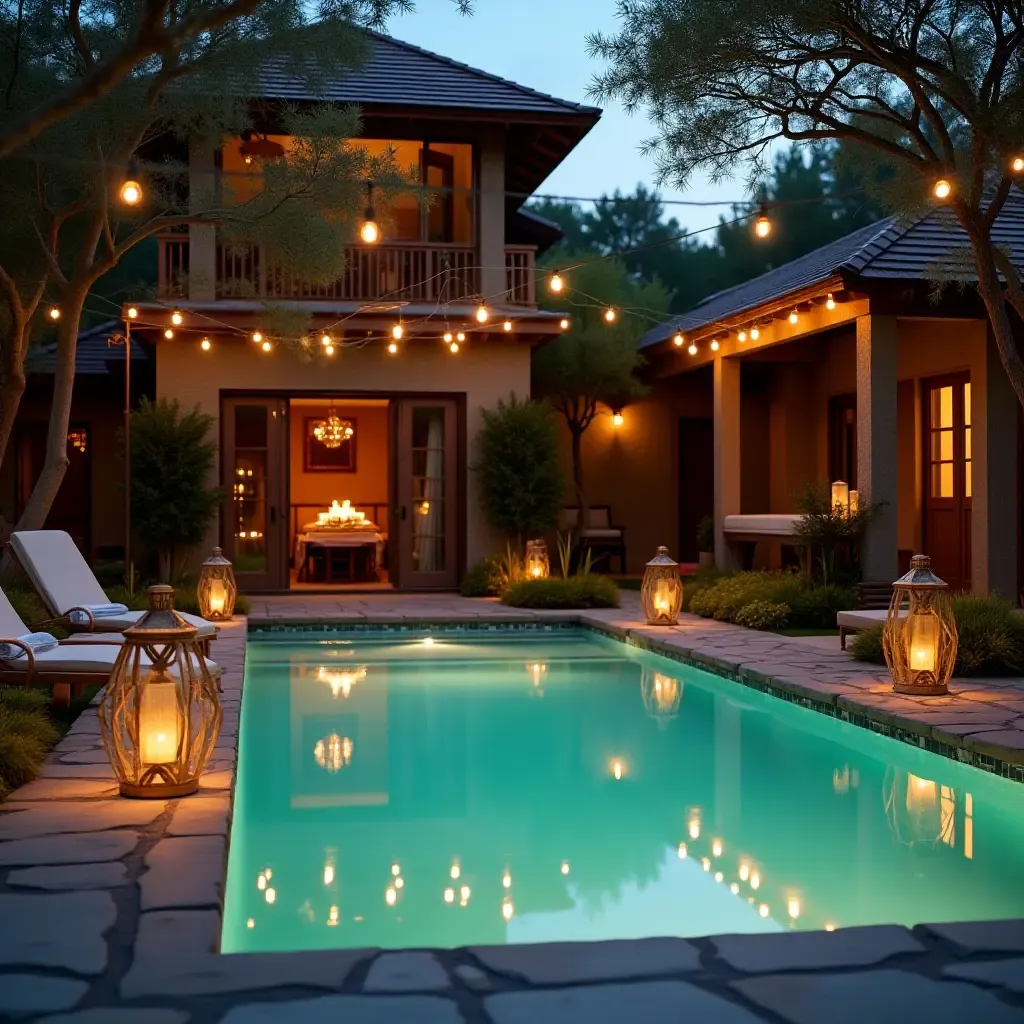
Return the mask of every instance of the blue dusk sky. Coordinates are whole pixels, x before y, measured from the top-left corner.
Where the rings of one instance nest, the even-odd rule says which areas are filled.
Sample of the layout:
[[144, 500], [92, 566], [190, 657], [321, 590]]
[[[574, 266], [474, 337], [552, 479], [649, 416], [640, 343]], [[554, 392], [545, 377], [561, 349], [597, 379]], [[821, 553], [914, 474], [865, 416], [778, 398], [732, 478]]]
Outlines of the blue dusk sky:
[[[600, 63], [587, 56], [585, 42], [588, 32], [615, 30], [615, 0], [474, 0], [474, 14], [470, 17], [460, 16], [451, 0], [417, 0], [415, 14], [393, 19], [388, 29], [395, 37], [565, 100], [588, 103], [587, 88]], [[618, 105], [606, 107], [599, 123], [542, 186], [540, 191], [563, 195], [596, 196], [619, 189], [630, 193], [639, 181], [651, 188], [655, 183], [654, 162], [640, 152], [641, 143], [653, 133], [645, 114], [628, 115]], [[746, 196], [741, 179], [715, 186], [695, 177], [685, 193], [662, 188], [664, 199], [733, 200]], [[690, 230], [717, 223], [720, 212], [728, 215], [728, 207], [669, 207], [666, 212]]]

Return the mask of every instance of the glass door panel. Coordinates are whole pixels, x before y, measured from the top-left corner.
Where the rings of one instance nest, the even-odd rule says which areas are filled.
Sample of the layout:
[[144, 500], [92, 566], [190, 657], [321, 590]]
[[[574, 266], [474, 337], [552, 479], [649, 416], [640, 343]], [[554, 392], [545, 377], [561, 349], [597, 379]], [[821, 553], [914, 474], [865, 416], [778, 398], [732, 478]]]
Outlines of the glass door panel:
[[287, 477], [284, 468], [287, 446], [283, 443], [286, 408], [280, 399], [246, 398], [225, 399], [223, 409], [224, 441], [223, 466], [225, 494], [224, 546], [232, 562], [241, 589], [283, 589], [287, 579], [284, 563], [287, 497], [283, 491]]
[[403, 400], [398, 403], [396, 439], [398, 549], [397, 553], [398, 585], [404, 587], [444, 588], [456, 586], [458, 578], [457, 521], [457, 406], [450, 400], [427, 401]]

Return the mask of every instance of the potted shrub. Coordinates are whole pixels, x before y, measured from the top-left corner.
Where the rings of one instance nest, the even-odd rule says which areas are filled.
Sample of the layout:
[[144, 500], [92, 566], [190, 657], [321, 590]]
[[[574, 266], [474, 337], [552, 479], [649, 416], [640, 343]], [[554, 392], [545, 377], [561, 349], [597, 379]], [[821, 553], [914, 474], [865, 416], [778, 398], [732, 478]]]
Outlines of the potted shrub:
[[698, 525], [696, 537], [699, 555], [698, 554], [699, 569], [708, 569], [714, 567], [714, 545], [715, 541], [714, 518], [709, 515], [703, 518]]

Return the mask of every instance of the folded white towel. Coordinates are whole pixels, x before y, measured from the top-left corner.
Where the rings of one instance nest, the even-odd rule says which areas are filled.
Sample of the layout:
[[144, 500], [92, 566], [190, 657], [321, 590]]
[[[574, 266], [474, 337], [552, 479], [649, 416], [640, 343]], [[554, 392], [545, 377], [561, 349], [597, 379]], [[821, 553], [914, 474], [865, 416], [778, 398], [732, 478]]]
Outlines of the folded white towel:
[[[16, 638], [37, 652], [50, 650], [58, 646], [58, 640], [50, 634], [43, 632], [33, 632]], [[14, 660], [26, 655], [24, 649], [10, 643], [0, 643], [0, 660]]]
[[[95, 618], [114, 617], [122, 615], [128, 612], [127, 606], [121, 603], [99, 604], [83, 605], [81, 609], [86, 609]], [[89, 624], [89, 617], [85, 610], [73, 610], [68, 617], [73, 624]]]

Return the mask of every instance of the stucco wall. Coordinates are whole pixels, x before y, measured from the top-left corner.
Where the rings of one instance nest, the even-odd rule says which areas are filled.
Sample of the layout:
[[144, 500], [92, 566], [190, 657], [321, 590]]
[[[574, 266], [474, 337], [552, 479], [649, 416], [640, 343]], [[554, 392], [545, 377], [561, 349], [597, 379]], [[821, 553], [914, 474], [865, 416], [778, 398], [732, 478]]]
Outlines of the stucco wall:
[[[418, 393], [465, 397], [469, 453], [472, 460], [483, 407], [491, 407], [514, 390], [520, 397], [529, 395], [530, 348], [499, 339], [475, 339], [454, 357], [438, 342], [409, 343], [398, 356], [390, 356], [382, 345], [345, 350], [329, 362], [304, 363], [283, 349], [265, 356], [249, 342], [233, 337], [212, 336], [213, 350], [203, 354], [195, 344], [177, 343], [157, 345], [156, 389], [159, 397], [176, 398], [186, 407], [199, 406], [219, 419], [216, 434], [219, 438], [220, 392], [258, 391], [297, 396], [314, 392], [403, 396]], [[479, 507], [472, 473], [467, 474], [466, 514], [467, 556], [470, 563], [501, 548], [500, 542], [486, 526]], [[217, 543], [219, 523], [210, 532], [205, 547]]]

